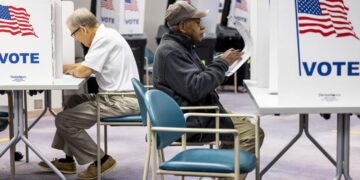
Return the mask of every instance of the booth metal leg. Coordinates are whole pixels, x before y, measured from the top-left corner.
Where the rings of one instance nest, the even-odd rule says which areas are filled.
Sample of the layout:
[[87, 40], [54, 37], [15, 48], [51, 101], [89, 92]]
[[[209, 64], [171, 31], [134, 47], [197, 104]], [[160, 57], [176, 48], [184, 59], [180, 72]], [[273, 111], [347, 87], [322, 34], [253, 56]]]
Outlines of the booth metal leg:
[[344, 175], [345, 179], [348, 180], [352, 180], [349, 173], [349, 158], [350, 150], [349, 152], [350, 138], [350, 114], [338, 114], [337, 117], [337, 156], [336, 175], [334, 179], [335, 180], [341, 180], [342, 175]]
[[327, 157], [332, 164], [336, 165], [336, 163], [334, 159], [328, 154], [314, 138], [310, 135], [309, 130], [308, 114], [300, 114], [299, 123], [299, 131], [295, 136], [276, 156], [260, 173], [260, 175], [261, 179], [263, 175], [280, 159], [293, 145], [301, 136], [304, 131], [306, 135], [313, 144]]
[[44, 106], [45, 106], [43, 111], [42, 112], [28, 128], [29, 132], [37, 122], [44, 116], [47, 111], [49, 111], [55, 118], [57, 113], [53, 112], [51, 105], [52, 101], [51, 103], [51, 90], [45, 90], [44, 93]]
[[[25, 90], [24, 93], [24, 108], [25, 124], [25, 137], [28, 138], [28, 130], [30, 130], [26, 127], [28, 127], [28, 116], [27, 111], [28, 113], [27, 108], [27, 95]], [[28, 146], [29, 145], [25, 144], [25, 160], [27, 164], [29, 161], [29, 155]]]
[[[8, 108], [9, 113], [8, 117], [9, 123], [9, 137], [12, 138], [14, 137], [14, 132], [16, 127], [14, 125], [14, 119], [13, 102], [13, 95], [12, 91], [10, 91], [6, 94], [8, 94], [8, 104], [9, 110]], [[15, 176], [15, 155], [16, 149], [15, 145], [11, 145], [13, 146], [10, 146], [10, 179], [13, 180]]]
[[13, 121], [14, 129], [14, 136], [6, 146], [4, 150], [0, 152], [0, 157], [5, 154], [5, 153], [11, 146], [15, 146], [17, 142], [21, 139], [24, 143], [28, 145], [32, 151], [50, 167], [60, 178], [64, 180], [66, 179], [64, 175], [48, 160], [44, 157], [36, 147], [32, 145], [32, 143], [26, 138], [24, 134], [23, 123], [23, 92], [19, 90], [15, 91], [14, 92], [14, 99], [15, 99], [14, 103], [14, 107], [15, 111], [14, 112], [16, 121]]

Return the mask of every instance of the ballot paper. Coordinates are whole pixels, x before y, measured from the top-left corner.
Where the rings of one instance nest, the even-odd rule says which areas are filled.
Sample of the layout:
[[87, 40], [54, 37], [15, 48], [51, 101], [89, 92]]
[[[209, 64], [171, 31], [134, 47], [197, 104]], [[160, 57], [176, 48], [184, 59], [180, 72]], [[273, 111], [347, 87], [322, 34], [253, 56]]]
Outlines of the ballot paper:
[[229, 68], [225, 75], [227, 76], [231, 76], [233, 74], [250, 58], [253, 48], [253, 44], [251, 36], [249, 30], [248, 30], [244, 27], [247, 27], [241, 22], [240, 22], [231, 16], [229, 16], [228, 19], [229, 22], [233, 23], [235, 27], [238, 31], [242, 37], [244, 41], [245, 46], [243, 50], [244, 54], [243, 53], [242, 59], [240, 59], [234, 62]]

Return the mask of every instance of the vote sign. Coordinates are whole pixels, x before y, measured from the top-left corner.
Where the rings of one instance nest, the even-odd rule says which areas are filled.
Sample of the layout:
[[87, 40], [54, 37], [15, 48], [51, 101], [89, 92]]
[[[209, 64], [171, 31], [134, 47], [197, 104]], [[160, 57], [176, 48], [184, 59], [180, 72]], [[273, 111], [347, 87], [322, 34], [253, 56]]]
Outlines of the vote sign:
[[291, 104], [302, 104], [311, 106], [317, 104], [327, 106], [337, 106], [341, 105], [356, 106], [360, 105], [359, 99], [360, 97], [360, 33], [360, 1], [356, 0], [276, 0], [271, 2], [272, 6], [274, 2], [278, 7], [278, 53], [279, 85], [279, 93], [280, 103]]
[[2, 0], [0, 3], [0, 38], [1, 42], [0, 51], [0, 84], [13, 84], [24, 83], [29, 84], [48, 83], [52, 81], [53, 77], [53, 51], [52, 36], [51, 15], [52, 1], [50, 0], [38, 0], [34, 1], [22, 0]]

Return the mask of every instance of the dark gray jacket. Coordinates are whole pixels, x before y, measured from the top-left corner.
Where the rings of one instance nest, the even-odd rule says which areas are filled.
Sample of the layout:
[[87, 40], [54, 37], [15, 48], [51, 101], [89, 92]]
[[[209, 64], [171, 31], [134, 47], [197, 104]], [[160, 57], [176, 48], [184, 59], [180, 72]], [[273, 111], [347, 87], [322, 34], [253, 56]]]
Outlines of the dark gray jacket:
[[[155, 54], [153, 78], [155, 88], [159, 89], [165, 92], [175, 99], [176, 102], [181, 106], [200, 106], [217, 105], [221, 107], [221, 112], [226, 113], [219, 100], [218, 94], [214, 91], [225, 79], [225, 73], [228, 69], [228, 65], [226, 61], [220, 58], [215, 59], [210, 65], [204, 66], [195, 52], [193, 43], [190, 37], [182, 34], [170, 32], [162, 37], [161, 42]], [[190, 127], [215, 128], [215, 122], [214, 118], [200, 117], [192, 118], [187, 121], [187, 126]], [[204, 134], [189, 134], [189, 141], [210, 141], [214, 139], [214, 135]], [[220, 122], [220, 128], [234, 128], [230, 118], [223, 118]], [[220, 139], [224, 140], [226, 139], [231, 140], [233, 135], [222, 135]], [[201, 112], [215, 112], [208, 110], [206, 111], [198, 111]]]

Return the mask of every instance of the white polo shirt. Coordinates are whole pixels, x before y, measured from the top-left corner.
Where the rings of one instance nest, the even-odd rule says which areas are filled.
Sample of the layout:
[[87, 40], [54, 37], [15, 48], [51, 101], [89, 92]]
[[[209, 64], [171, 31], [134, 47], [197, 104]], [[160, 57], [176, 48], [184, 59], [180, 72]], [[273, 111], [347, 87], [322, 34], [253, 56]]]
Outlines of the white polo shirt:
[[130, 47], [124, 38], [114, 29], [108, 28], [101, 24], [97, 30], [94, 38], [82, 64], [83, 65], [90, 68], [94, 71], [96, 76], [96, 80], [99, 86], [99, 91], [133, 91], [133, 87], [131, 81], [132, 77], [133, 78], [139, 79], [139, 76], [136, 63], [134, 56]]

